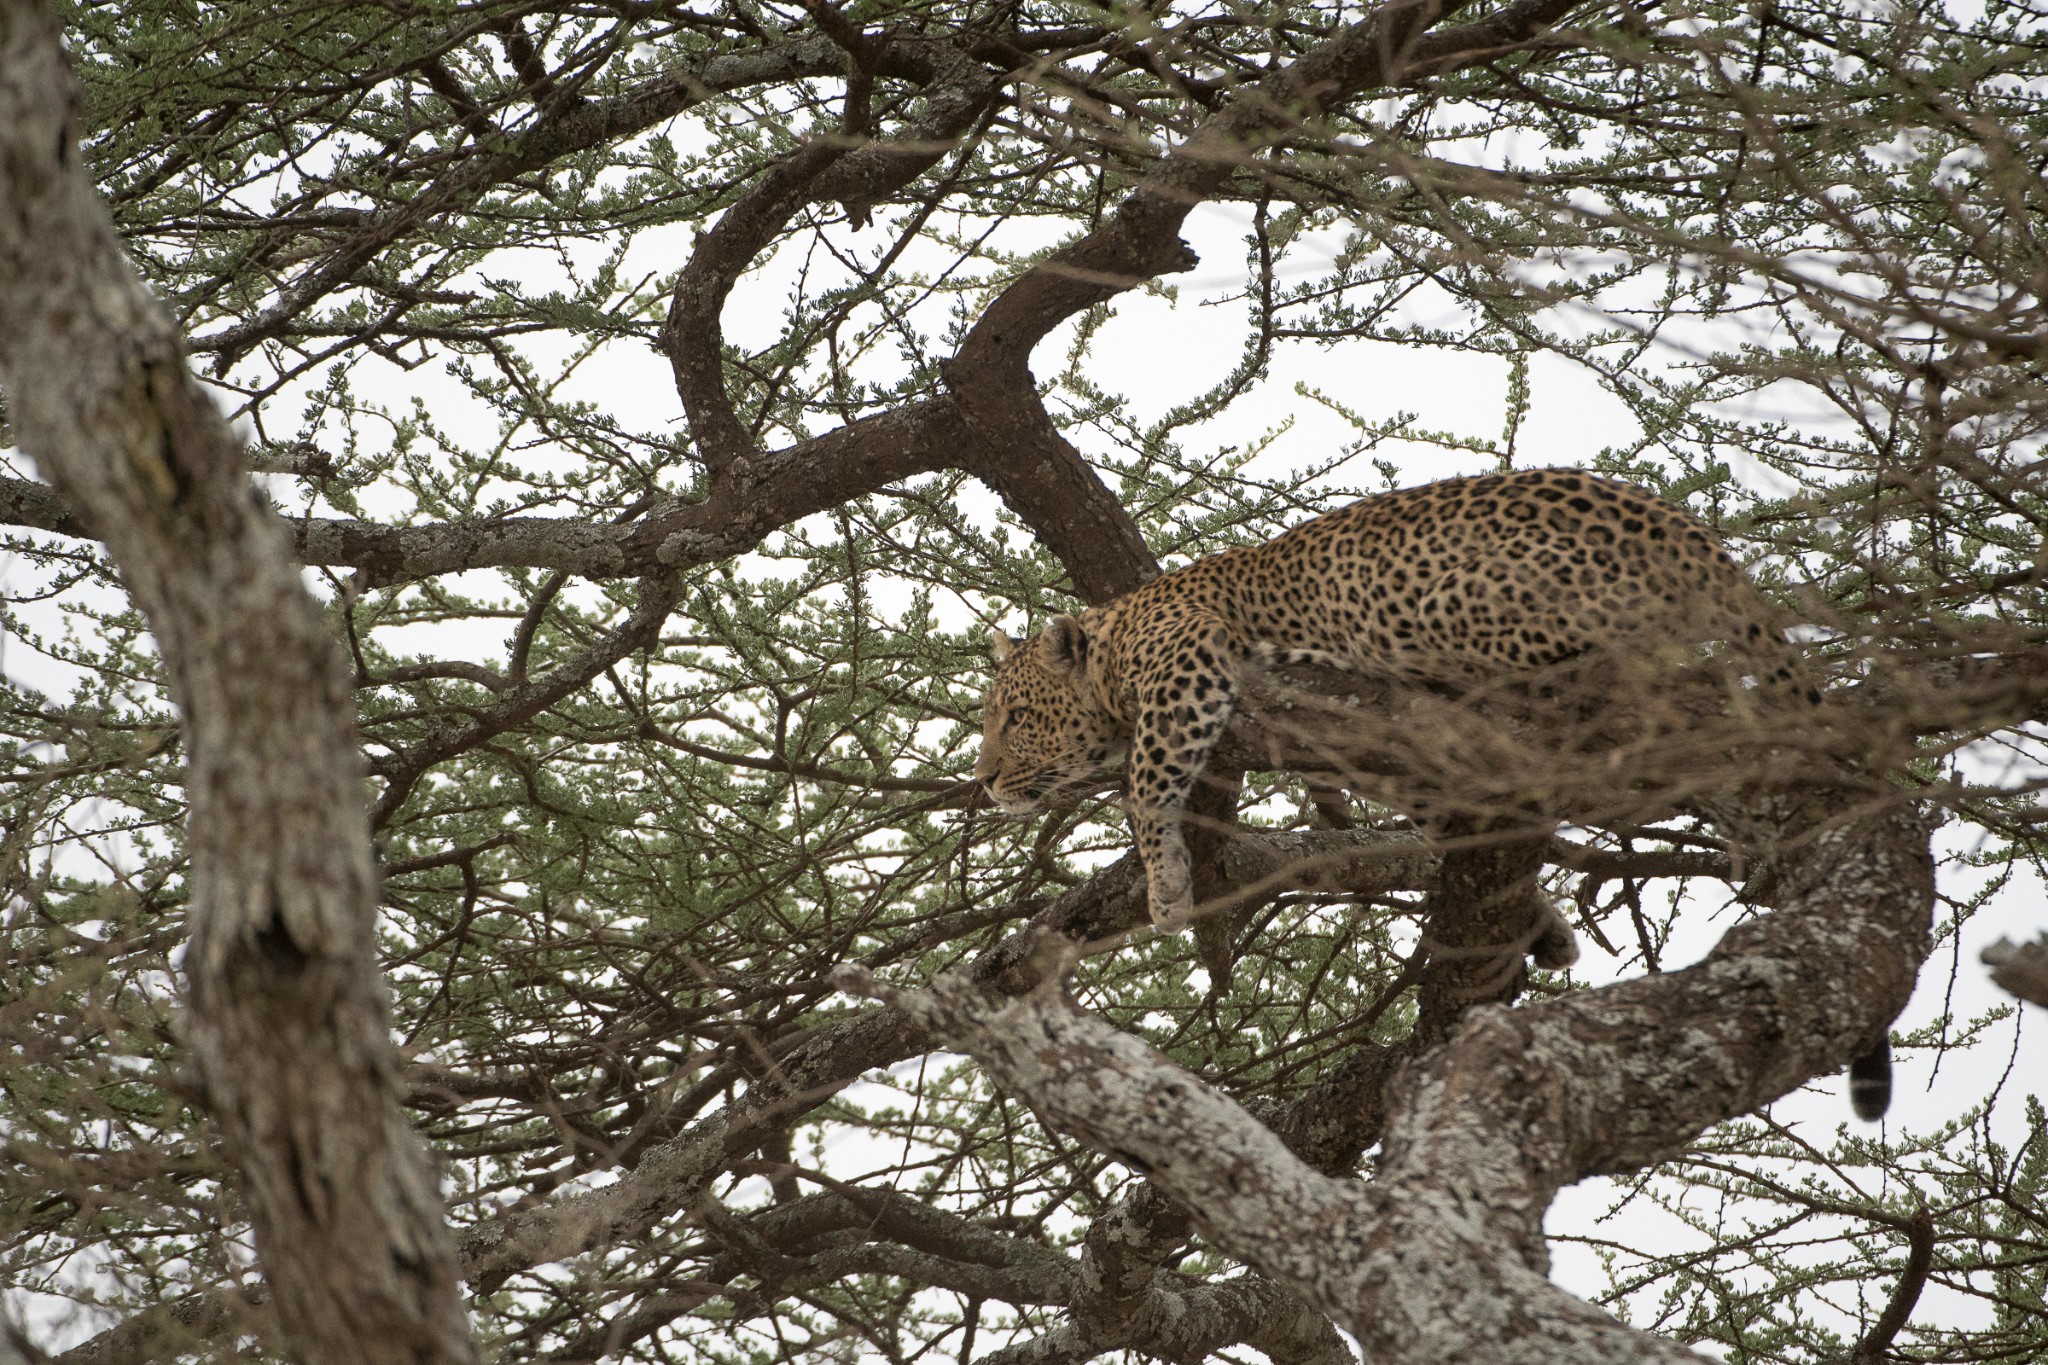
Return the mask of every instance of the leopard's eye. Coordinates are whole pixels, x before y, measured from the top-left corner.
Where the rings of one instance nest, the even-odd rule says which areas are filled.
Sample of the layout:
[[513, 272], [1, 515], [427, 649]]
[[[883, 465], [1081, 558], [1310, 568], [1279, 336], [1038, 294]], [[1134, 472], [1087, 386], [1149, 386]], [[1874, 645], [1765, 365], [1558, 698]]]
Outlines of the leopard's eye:
[[1021, 723], [1031, 714], [1030, 708], [1022, 706], [1015, 706], [1008, 709], [1002, 721], [1002, 729], [1006, 731]]

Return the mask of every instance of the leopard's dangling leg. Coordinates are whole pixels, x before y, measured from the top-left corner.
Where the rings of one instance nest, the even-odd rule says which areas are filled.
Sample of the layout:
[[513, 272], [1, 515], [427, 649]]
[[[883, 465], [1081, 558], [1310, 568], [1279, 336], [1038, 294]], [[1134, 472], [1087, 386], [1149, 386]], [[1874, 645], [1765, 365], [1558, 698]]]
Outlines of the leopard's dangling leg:
[[1154, 926], [1163, 932], [1177, 932], [1191, 922], [1193, 910], [1191, 865], [1176, 811], [1143, 811], [1133, 803], [1128, 810], [1138, 850], [1146, 870], [1149, 914]]
[[1538, 886], [1533, 893], [1536, 921], [1532, 929], [1535, 936], [1529, 950], [1529, 958], [1540, 968], [1550, 971], [1563, 971], [1576, 964], [1581, 955], [1575, 930], [1551, 897]]
[[1138, 686], [1138, 712], [1129, 757], [1126, 805], [1139, 855], [1146, 868], [1151, 919], [1164, 932], [1183, 928], [1193, 916], [1192, 871], [1181, 822], [1189, 793], [1236, 705], [1238, 663], [1227, 626], [1220, 620], [1183, 622], [1184, 634], [1171, 657], [1153, 663]]
[[1525, 956], [1544, 970], [1563, 970], [1578, 960], [1577, 937], [1571, 925], [1538, 882], [1550, 836], [1549, 823], [1533, 815], [1479, 814], [1455, 809], [1434, 813], [1423, 821], [1443, 857], [1438, 886], [1427, 898], [1423, 934], [1432, 959], [1420, 996], [1432, 1037], [1447, 1036], [1448, 1025], [1467, 1005], [1484, 1000], [1508, 1001], [1518, 996], [1526, 983]]

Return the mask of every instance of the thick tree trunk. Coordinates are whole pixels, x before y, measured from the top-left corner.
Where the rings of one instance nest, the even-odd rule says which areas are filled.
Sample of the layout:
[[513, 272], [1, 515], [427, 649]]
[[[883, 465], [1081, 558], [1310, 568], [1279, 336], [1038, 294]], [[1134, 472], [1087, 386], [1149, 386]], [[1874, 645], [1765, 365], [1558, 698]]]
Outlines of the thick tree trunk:
[[64, 498], [102, 534], [160, 647], [187, 733], [192, 940], [185, 961], [191, 1002], [185, 1030], [197, 1076], [240, 1180], [288, 1350], [308, 1363], [474, 1361], [433, 1167], [401, 1111], [372, 934], [377, 894], [347, 674], [339, 651], [289, 557], [286, 534], [253, 493], [240, 446], [187, 371], [178, 334], [134, 275], [80, 164], [72, 119], [75, 96], [51, 16], [33, 0], [0, 0], [0, 373], [17, 439]]

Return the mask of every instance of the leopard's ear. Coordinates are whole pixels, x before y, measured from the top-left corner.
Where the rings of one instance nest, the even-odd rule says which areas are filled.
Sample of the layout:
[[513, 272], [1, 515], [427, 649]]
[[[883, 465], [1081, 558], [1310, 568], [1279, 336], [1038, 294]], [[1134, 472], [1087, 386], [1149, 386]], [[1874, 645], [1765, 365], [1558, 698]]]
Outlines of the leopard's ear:
[[990, 643], [990, 652], [993, 659], [999, 665], [1008, 660], [1023, 642], [1012, 638], [1001, 632], [996, 632], [992, 637]]
[[1056, 675], [1064, 675], [1079, 669], [1085, 664], [1088, 641], [1078, 618], [1067, 615], [1056, 615], [1048, 621], [1042, 635], [1043, 642], [1042, 658], [1046, 668]]

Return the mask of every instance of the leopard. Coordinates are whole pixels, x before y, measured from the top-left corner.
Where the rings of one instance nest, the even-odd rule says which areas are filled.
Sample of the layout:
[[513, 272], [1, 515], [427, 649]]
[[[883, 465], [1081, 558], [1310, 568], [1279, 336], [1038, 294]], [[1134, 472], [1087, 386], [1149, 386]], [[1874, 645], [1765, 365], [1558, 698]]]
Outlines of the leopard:
[[1775, 613], [1709, 528], [1677, 505], [1638, 485], [1577, 469], [1543, 468], [1448, 479], [1371, 496], [1302, 523], [1269, 541], [1200, 558], [1079, 615], [1055, 614], [1032, 639], [993, 638], [996, 669], [984, 699], [984, 735], [974, 775], [994, 805], [1010, 815], [1028, 815], [1058, 796], [1084, 788], [1126, 759], [1125, 805], [1146, 876], [1151, 919], [1164, 930], [1184, 926], [1192, 914], [1192, 884], [1179, 814], [1238, 703], [1250, 668], [1316, 663], [1399, 685], [1455, 688], [1560, 663], [1596, 650], [1668, 658], [1691, 646], [1723, 642], [1754, 654], [1769, 650]]
[[[1150, 920], [1162, 933], [1182, 929], [1194, 914], [1192, 870], [1180, 821], [1187, 799], [1256, 668], [1319, 663], [1398, 685], [1456, 689], [1600, 652], [1662, 666], [1716, 644], [1753, 668], [1748, 681], [1816, 705], [1820, 692], [1765, 596], [1711, 529], [1683, 507], [1634, 483], [1576, 468], [1541, 468], [1453, 478], [1373, 495], [1306, 521], [1268, 541], [1199, 558], [1081, 614], [1055, 614], [1028, 640], [996, 633], [974, 778], [996, 808], [1019, 818], [1095, 783], [1124, 760], [1126, 813], [1145, 874]], [[1874, 1121], [1885, 1113], [1890, 1093], [1889, 1043], [1881, 1041], [1850, 1067], [1850, 1096], [1858, 1116]], [[1539, 966], [1568, 966], [1577, 955], [1570, 929], [1551, 907], [1552, 921], [1531, 931]]]
[[[1820, 693], [1765, 596], [1709, 527], [1676, 503], [1634, 483], [1576, 468], [1540, 468], [1447, 479], [1370, 496], [1302, 523], [1269, 541], [1202, 557], [1080, 614], [1054, 614], [1031, 639], [993, 636], [994, 673], [984, 698], [983, 737], [973, 776], [994, 806], [1019, 818], [1091, 785], [1125, 761], [1124, 807], [1145, 874], [1150, 921], [1162, 932], [1178, 931], [1193, 917], [1193, 877], [1181, 817], [1195, 783], [1242, 697], [1251, 669], [1317, 663], [1397, 685], [1455, 689], [1600, 653], [1664, 666], [1715, 644], [1753, 666], [1748, 680], [1817, 704]], [[1884, 1114], [1890, 1091], [1889, 1045], [1882, 1041], [1850, 1067], [1850, 1094], [1858, 1116], [1874, 1120]], [[1538, 923], [1528, 936], [1538, 967], [1567, 968], [1578, 955], [1570, 926], [1539, 896]]]

